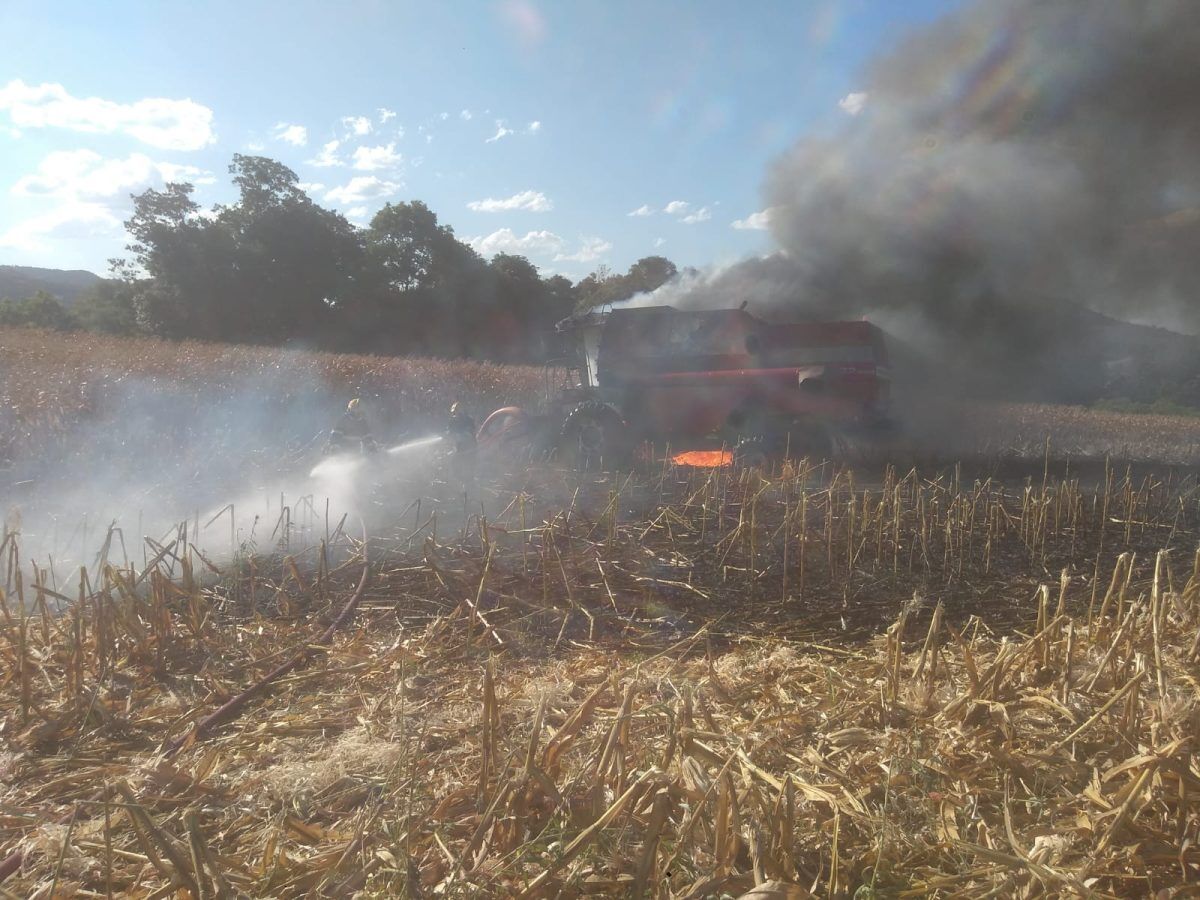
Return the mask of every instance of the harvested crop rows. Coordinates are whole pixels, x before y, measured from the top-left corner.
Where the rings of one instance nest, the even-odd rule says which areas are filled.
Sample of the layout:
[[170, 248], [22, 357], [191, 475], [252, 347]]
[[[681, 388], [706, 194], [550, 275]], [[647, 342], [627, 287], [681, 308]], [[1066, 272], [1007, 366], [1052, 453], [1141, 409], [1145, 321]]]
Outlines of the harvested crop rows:
[[83, 576], [32, 568], [6, 536], [3, 633], [4, 792], [0, 815], [1, 886], [17, 895], [288, 896], [736, 896], [757, 888], [759, 896], [1142, 896], [1196, 879], [1200, 774], [1194, 761], [1200, 592], [1195, 480], [1109, 469], [1090, 483], [1050, 474], [1019, 484], [965, 478], [959, 473], [842, 472], [801, 464], [767, 475], [660, 468], [621, 476], [579, 476], [549, 468], [487, 482], [482, 499], [492, 516], [454, 514], [452, 502], [409, 504], [392, 530], [363, 541], [316, 529], [305, 544], [283, 532], [278, 553], [212, 566], [183, 535], [124, 554]]

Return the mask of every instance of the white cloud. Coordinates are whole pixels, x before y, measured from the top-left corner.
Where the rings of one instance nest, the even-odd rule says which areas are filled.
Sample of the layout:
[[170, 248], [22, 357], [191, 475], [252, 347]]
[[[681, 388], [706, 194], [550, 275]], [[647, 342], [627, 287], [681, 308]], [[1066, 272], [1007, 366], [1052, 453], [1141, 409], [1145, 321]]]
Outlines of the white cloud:
[[677, 200], [669, 202], [663, 211], [672, 215], [681, 215], [689, 210], [691, 204], [686, 201]]
[[768, 228], [771, 211], [769, 208], [758, 212], [752, 213], [743, 219], [735, 220], [731, 223], [732, 228], [739, 230], [764, 230]]
[[265, 145], [259, 141], [251, 140], [246, 145], [246, 150], [252, 153], [260, 153], [265, 150]]
[[579, 250], [571, 254], [559, 253], [554, 257], [554, 261], [570, 261], [586, 263], [594, 262], [612, 249], [612, 243], [598, 237], [582, 238], [582, 245]]
[[0, 111], [6, 111], [16, 128], [53, 127], [88, 133], [124, 133], [148, 145], [167, 150], [197, 150], [216, 141], [212, 126], [212, 109], [188, 99], [146, 98], [130, 103], [121, 103], [96, 97], [79, 98], [72, 95], [59, 83], [29, 85], [17, 78], [0, 87]]
[[93, 239], [118, 234], [123, 229], [120, 217], [104, 203], [70, 201], [44, 213], [18, 223], [0, 234], [0, 247], [8, 247], [28, 252], [44, 248], [49, 240]]
[[364, 136], [371, 133], [373, 127], [370, 119], [364, 116], [349, 116], [341, 118], [342, 125], [356, 136]]
[[211, 184], [216, 180], [211, 174], [194, 166], [152, 160], [144, 154], [135, 153], [126, 158], [108, 159], [90, 149], [51, 152], [40, 162], [36, 171], [21, 178], [12, 186], [11, 193], [18, 196], [39, 197], [55, 202], [50, 209], [13, 226], [0, 236], [0, 245], [33, 251], [44, 247], [49, 240], [96, 238], [119, 233], [129, 209], [129, 195], [152, 187], [157, 188], [170, 181], [186, 181], [195, 184]]
[[489, 257], [499, 253], [529, 254], [534, 253], [546, 254], [559, 252], [565, 243], [561, 237], [549, 231], [531, 231], [522, 236], [518, 236], [510, 228], [502, 228], [486, 236], [466, 239], [482, 256]]
[[477, 212], [525, 211], [534, 212], [547, 212], [553, 208], [552, 202], [540, 191], [527, 190], [502, 199], [490, 198], [484, 200], [472, 201], [467, 204], [468, 208]]
[[293, 145], [299, 147], [305, 146], [307, 142], [307, 130], [304, 126], [284, 123], [280, 122], [274, 127], [274, 139], [285, 142]]
[[439, 114], [439, 118], [442, 122], [448, 120], [450, 116], [449, 112], [444, 111]]
[[843, 111], [852, 116], [857, 116], [862, 112], [867, 102], [869, 95], [865, 92], [851, 92], [838, 101], [838, 105]]
[[211, 184], [216, 180], [211, 174], [193, 166], [154, 161], [143, 154], [135, 153], [124, 159], [107, 159], [90, 150], [82, 149], [73, 151], [58, 151], [48, 154], [39, 164], [36, 172], [19, 179], [11, 188], [12, 194], [24, 196], [44, 196], [83, 201], [119, 197], [123, 200], [129, 194], [170, 181], [188, 181], [194, 184]]
[[326, 192], [324, 200], [347, 207], [359, 206], [371, 200], [393, 195], [403, 186], [400, 182], [389, 181], [373, 175], [352, 177], [347, 184], [332, 188]]
[[460, 111], [459, 116], [463, 121], [469, 121], [473, 118], [473, 114], [471, 110], [465, 108]]
[[214, 184], [216, 180], [212, 173], [194, 166], [161, 162], [152, 164], [162, 178], [164, 182], [186, 182], [196, 185], [205, 185]]
[[653, 246], [656, 248], [662, 247], [666, 243], [665, 239], [661, 237], [657, 237], [654, 242]]
[[348, 219], [361, 221], [365, 219], [368, 211], [366, 206], [359, 206], [346, 210], [346, 216]]
[[612, 249], [612, 243], [597, 237], [582, 237], [580, 247], [574, 252], [567, 252], [567, 242], [560, 236], [548, 230], [532, 231], [519, 235], [509, 228], [503, 228], [482, 237], [468, 238], [466, 242], [484, 257], [491, 257], [498, 253], [508, 253], [521, 255], [546, 256], [557, 262], [579, 262], [588, 263], [597, 260]]
[[400, 165], [403, 160], [403, 156], [395, 151], [395, 142], [373, 147], [360, 146], [353, 152], [353, 168], [364, 171], [372, 171], [382, 169], [392, 169]]
[[644, 204], [636, 209], [628, 213], [627, 216], [632, 217], [646, 217], [654, 214], [655, 210], [647, 204]]
[[310, 195], [318, 193], [325, 189], [326, 186], [322, 183], [318, 182], [298, 182], [297, 185], [301, 190]]
[[496, 142], [507, 136], [511, 135], [514, 133], [511, 129], [507, 128], [503, 120], [496, 120], [497, 132], [491, 137], [486, 139], [484, 143], [489, 143]]
[[315, 158], [309, 161], [309, 164], [319, 167], [334, 167], [343, 166], [344, 162], [338, 158], [337, 152], [341, 144], [340, 140], [332, 140], [323, 145], [321, 150]]
[[384, 124], [391, 119], [396, 117], [396, 112], [386, 108], [378, 108], [377, 113], [380, 124]]
[[709, 208], [705, 206], [688, 215], [682, 217], [680, 221], [685, 224], [695, 224], [704, 222], [711, 219], [711, 212]]
[[527, 134], [536, 134], [540, 132], [543, 124], [538, 120], [536, 120], [529, 123], [526, 130]]

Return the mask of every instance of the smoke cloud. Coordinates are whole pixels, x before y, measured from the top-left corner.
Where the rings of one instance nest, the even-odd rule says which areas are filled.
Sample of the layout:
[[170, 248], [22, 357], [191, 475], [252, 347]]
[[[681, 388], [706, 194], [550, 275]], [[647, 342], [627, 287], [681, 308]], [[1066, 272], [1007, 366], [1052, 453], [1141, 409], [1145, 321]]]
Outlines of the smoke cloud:
[[1167, 323], [1191, 331], [1200, 330], [1200, 252], [1200, 80], [1194, 76], [1200, 53], [1200, 4], [1190, 0], [1107, 0], [1101, 3], [1030, 0], [979, 0], [904, 39], [871, 65], [862, 89], [871, 99], [856, 117], [838, 116], [834, 130], [804, 138], [773, 166], [766, 179], [765, 199], [778, 252], [663, 291], [653, 301], [729, 307], [748, 299], [751, 310], [770, 317], [850, 318], [865, 314], [918, 347], [925, 359], [968, 391], [1071, 400], [1097, 396], [1111, 366], [1128, 356], [1130, 334], [1088, 310], [1134, 321]]
[[[252, 376], [227, 378], [217, 391], [201, 379], [189, 384], [160, 383], [151, 378], [123, 377], [99, 396], [97, 407], [36, 454], [19, 455], [0, 475], [0, 513], [7, 529], [18, 532], [22, 555], [63, 573], [83, 564], [94, 571], [102, 553], [109, 562], [144, 561], [143, 536], [168, 544], [185, 522], [187, 541], [217, 563], [242, 552], [309, 547], [330, 536], [346, 516], [346, 530], [357, 537], [360, 516], [371, 529], [387, 526], [408, 500], [409, 481], [431, 485], [435, 473], [433, 441], [410, 440], [441, 431], [439, 421], [403, 409], [395, 397], [336, 388], [304, 369], [304, 358], [284, 359], [277, 368]], [[383, 450], [369, 461], [355, 452], [326, 457], [321, 451], [349, 396], [361, 394], [368, 419]], [[116, 536], [106, 551], [110, 526]]]

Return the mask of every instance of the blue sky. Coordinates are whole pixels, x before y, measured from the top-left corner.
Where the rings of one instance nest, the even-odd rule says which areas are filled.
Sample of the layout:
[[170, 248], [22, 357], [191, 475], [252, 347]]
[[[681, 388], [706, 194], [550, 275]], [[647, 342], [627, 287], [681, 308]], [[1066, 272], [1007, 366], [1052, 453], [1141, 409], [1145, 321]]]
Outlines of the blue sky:
[[420, 199], [485, 255], [503, 251], [525, 254], [543, 270], [578, 278], [602, 264], [621, 271], [639, 257], [660, 252], [682, 266], [718, 266], [771, 248], [759, 187], [770, 161], [805, 134], [833, 128], [855, 108], [870, 56], [957, 4], [956, 0], [823, 0], [749, 3], [502, 0], [491, 2], [163, 2], [0, 2], [0, 249], [0, 262], [105, 271], [108, 258], [122, 253], [129, 194], [171, 180], [192, 180], [205, 207], [233, 198], [226, 169], [234, 152], [267, 154], [294, 168], [315, 200], [363, 224], [388, 200]]

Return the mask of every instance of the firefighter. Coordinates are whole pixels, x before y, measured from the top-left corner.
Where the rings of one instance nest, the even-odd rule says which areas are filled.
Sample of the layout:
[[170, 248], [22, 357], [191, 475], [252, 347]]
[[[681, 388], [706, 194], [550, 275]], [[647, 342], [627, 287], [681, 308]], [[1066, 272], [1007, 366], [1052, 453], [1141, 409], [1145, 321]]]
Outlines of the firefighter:
[[456, 401], [451, 404], [447, 422], [446, 433], [453, 443], [456, 452], [464, 452], [474, 449], [476, 444], [476, 426], [474, 421], [466, 411], [462, 409], [461, 404]]
[[364, 453], [374, 453], [378, 448], [366, 417], [361, 408], [360, 400], [357, 398], [350, 400], [345, 411], [338, 422], [331, 431], [328, 445], [330, 452], [338, 452], [358, 448]]
[[451, 404], [445, 432], [453, 447], [454, 453], [451, 462], [452, 474], [465, 484], [474, 480], [476, 456], [476, 426], [472, 417], [463, 409], [457, 400]]

